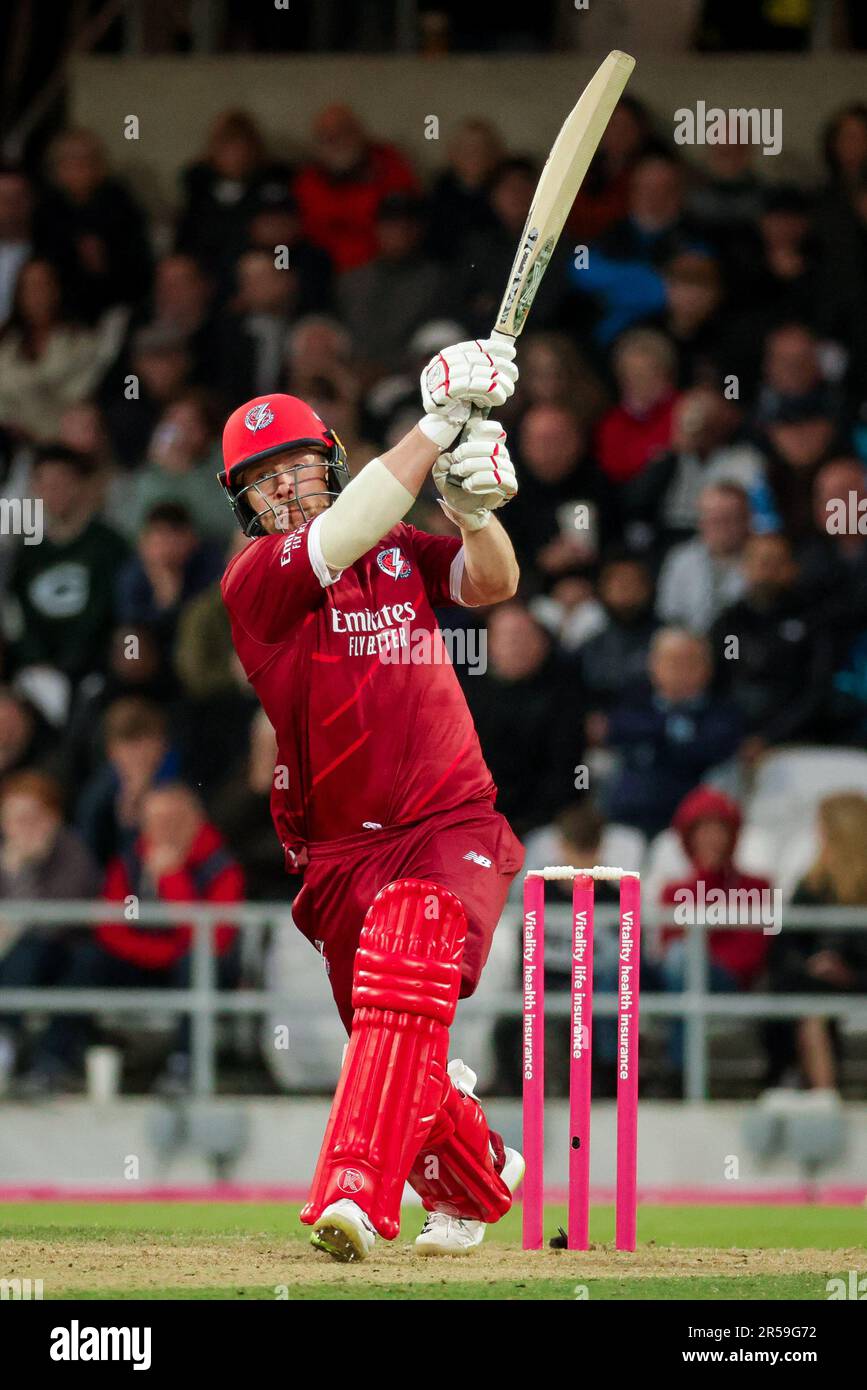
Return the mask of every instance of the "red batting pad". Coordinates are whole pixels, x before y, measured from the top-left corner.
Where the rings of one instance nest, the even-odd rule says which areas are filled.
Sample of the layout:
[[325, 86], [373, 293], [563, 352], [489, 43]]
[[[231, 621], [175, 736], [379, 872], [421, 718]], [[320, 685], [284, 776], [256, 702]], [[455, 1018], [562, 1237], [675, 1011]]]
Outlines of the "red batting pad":
[[481, 1106], [478, 1101], [462, 1092], [449, 1080], [444, 1098], [432, 1129], [416, 1158], [409, 1175], [409, 1182], [421, 1197], [425, 1210], [441, 1212], [451, 1216], [487, 1222], [496, 1222], [510, 1209], [512, 1198], [510, 1191], [496, 1170], [490, 1148], [490, 1132]]
[[436, 884], [410, 879], [391, 883], [378, 894], [365, 918], [354, 968], [352, 1032], [308, 1200], [300, 1219], [311, 1225], [327, 1205], [346, 1196], [357, 1202], [383, 1237], [393, 1239], [398, 1234], [402, 1191], [412, 1163], [431, 1130], [448, 1084], [447, 1072], [448, 1032], [456, 1010], [466, 929], [464, 908], [456, 896]]

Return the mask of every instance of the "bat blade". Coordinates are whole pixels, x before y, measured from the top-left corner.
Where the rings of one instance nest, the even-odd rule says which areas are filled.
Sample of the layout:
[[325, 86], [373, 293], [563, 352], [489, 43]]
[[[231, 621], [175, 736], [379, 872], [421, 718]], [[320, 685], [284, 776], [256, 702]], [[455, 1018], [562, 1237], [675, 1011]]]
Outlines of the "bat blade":
[[615, 107], [635, 66], [635, 58], [615, 49], [601, 64], [563, 125], [552, 147], [537, 186], [495, 325], [495, 330], [513, 337], [520, 333], [564, 224]]

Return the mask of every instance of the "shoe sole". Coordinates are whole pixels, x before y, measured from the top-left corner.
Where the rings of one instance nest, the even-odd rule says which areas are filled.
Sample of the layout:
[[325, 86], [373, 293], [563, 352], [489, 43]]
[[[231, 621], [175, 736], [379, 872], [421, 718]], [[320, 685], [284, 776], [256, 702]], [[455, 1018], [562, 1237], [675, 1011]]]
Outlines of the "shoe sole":
[[358, 1234], [356, 1229], [351, 1223], [342, 1221], [339, 1216], [332, 1216], [321, 1226], [315, 1226], [310, 1238], [310, 1243], [339, 1262], [359, 1262], [366, 1258], [366, 1252], [358, 1243]]
[[417, 1255], [425, 1257], [436, 1256], [455, 1258], [465, 1258], [480, 1248], [481, 1241], [475, 1245], [459, 1247], [445, 1246], [427, 1242], [423, 1244], [415, 1243], [415, 1251]]

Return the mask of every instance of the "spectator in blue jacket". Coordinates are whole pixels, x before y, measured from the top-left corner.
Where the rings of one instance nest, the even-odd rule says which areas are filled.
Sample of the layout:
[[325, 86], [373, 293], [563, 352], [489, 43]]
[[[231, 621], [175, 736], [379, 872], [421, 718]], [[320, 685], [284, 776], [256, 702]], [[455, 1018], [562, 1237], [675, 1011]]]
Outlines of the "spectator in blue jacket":
[[121, 621], [131, 624], [144, 623], [151, 627], [166, 654], [173, 648], [178, 621], [185, 605], [209, 586], [221, 573], [225, 561], [219, 547], [202, 542], [187, 508], [177, 502], [163, 501], [155, 504], [148, 513], [137, 542], [136, 551], [118, 577], [118, 614]]
[[145, 795], [155, 786], [178, 779], [181, 769], [180, 753], [174, 743], [165, 710], [157, 704], [137, 696], [125, 696], [114, 701], [107, 709], [102, 721], [102, 738], [106, 757], [85, 782], [78, 800], [75, 817], [76, 828], [91, 852], [102, 866], [128, 850], [140, 833], [141, 806]]
[[685, 173], [679, 161], [664, 150], [652, 150], [635, 167], [630, 182], [627, 216], [610, 228], [598, 241], [594, 242], [586, 259], [576, 259], [571, 277], [575, 287], [596, 300], [600, 315], [593, 334], [602, 347], [607, 349], [618, 335], [640, 320], [665, 312], [667, 295], [663, 269], [673, 256], [687, 249], [707, 249], [684, 211]]
[[705, 638], [678, 628], [665, 628], [656, 633], [651, 643], [648, 665], [649, 683], [616, 705], [608, 715], [593, 713], [586, 722], [589, 741], [606, 746], [618, 755], [619, 765], [606, 791], [608, 818], [637, 828], [650, 837], [667, 827], [681, 799], [704, 778], [709, 769], [734, 757], [742, 737], [741, 718], [734, 704], [711, 695], [710, 686], [712, 667], [710, 649]]

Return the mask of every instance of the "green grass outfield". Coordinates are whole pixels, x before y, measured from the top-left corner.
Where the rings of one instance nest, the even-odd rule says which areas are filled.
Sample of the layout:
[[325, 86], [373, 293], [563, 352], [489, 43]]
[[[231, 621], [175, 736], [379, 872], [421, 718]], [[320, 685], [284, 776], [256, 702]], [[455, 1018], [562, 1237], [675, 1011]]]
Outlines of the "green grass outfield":
[[[519, 1207], [488, 1233], [483, 1250], [465, 1259], [419, 1259], [410, 1247], [424, 1216], [417, 1207], [405, 1210], [402, 1238], [394, 1245], [379, 1242], [376, 1258], [358, 1266], [337, 1265], [310, 1248], [295, 1205], [270, 1203], [26, 1203], [0, 1203], [0, 1278], [43, 1278], [45, 1298], [200, 1299], [598, 1299], [828, 1299], [827, 1279], [867, 1274], [867, 1209], [830, 1206], [643, 1206], [639, 1213], [639, 1248], [635, 1255], [613, 1251], [613, 1208], [599, 1207], [592, 1212], [590, 1254], [559, 1251], [521, 1252]], [[552, 1236], [565, 1221], [565, 1208], [548, 1207], [545, 1232]]]

